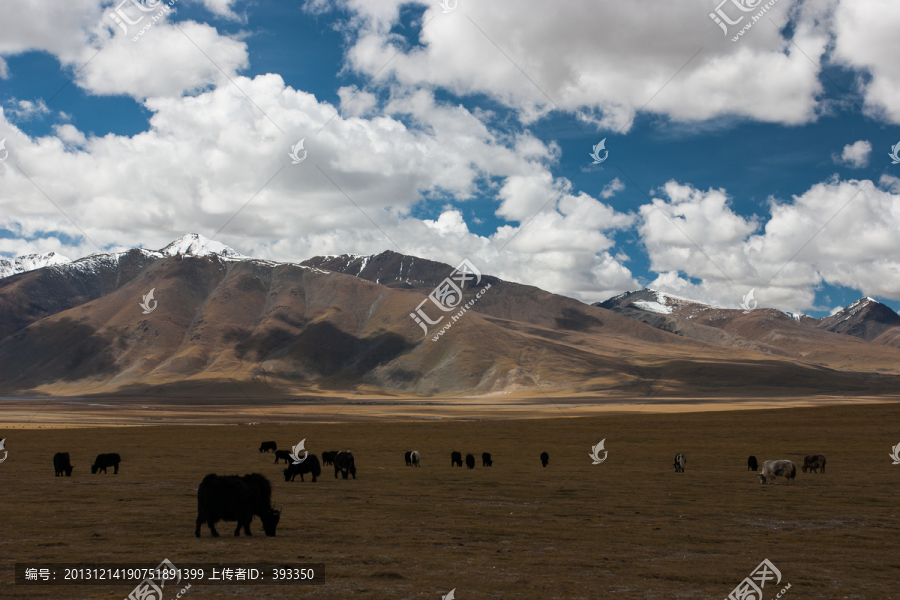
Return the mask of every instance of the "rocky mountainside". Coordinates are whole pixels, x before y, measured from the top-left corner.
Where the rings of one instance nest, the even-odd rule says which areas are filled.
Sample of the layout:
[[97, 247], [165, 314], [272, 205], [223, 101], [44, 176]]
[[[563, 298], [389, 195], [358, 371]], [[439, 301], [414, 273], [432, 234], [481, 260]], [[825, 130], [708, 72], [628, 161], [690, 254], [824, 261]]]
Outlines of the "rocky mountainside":
[[371, 256], [326, 256], [295, 264], [252, 259], [191, 233], [156, 252], [138, 248], [45, 267], [0, 279], [0, 391], [6, 394], [152, 396], [198, 401], [211, 397], [235, 398], [368, 393], [428, 396], [495, 394], [580, 394], [643, 397], [652, 395], [793, 395], [811, 393], [894, 393], [900, 380], [900, 351], [890, 343], [878, 344], [801, 323], [778, 311], [760, 310], [747, 315], [649, 291], [599, 307], [485, 274], [462, 289], [464, 313], [442, 313], [430, 305], [429, 312], [446, 330], [442, 336], [426, 333], [411, 316], [434, 289], [455, 271], [451, 265], [389, 252]]
[[869, 297], [865, 297], [832, 315], [819, 320], [815, 325], [819, 328], [838, 333], [855, 336], [868, 341], [872, 341], [893, 328], [900, 327], [900, 316], [889, 307]]

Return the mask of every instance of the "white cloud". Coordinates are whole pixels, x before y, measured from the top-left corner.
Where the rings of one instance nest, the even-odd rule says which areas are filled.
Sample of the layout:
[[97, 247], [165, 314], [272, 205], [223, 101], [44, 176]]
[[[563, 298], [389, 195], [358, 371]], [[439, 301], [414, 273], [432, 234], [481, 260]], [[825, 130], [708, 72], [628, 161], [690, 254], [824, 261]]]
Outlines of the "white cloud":
[[11, 100], [5, 110], [15, 121], [19, 122], [32, 120], [35, 117], [40, 115], [49, 114], [50, 112], [43, 100], [39, 100], [35, 102], [24, 100], [15, 101]]
[[[739, 216], [733, 211], [724, 192], [720, 190], [701, 191], [690, 186], [669, 182], [664, 189], [667, 200], [654, 199], [654, 205], [641, 206], [639, 229], [651, 259], [653, 270], [661, 273], [653, 285], [675, 293], [735, 308], [748, 289], [755, 288], [760, 305], [797, 311], [814, 308], [815, 291], [823, 283], [861, 290], [866, 295], [900, 299], [900, 239], [895, 235], [900, 226], [900, 194], [880, 189], [868, 181], [832, 179], [812, 186], [808, 191], [789, 202], [770, 201], [770, 218], [763, 224], [757, 219]], [[698, 245], [691, 244], [682, 231]]]
[[194, 0], [200, 2], [211, 12], [221, 17], [233, 20], [243, 21], [247, 20], [244, 16], [240, 16], [233, 10], [233, 6], [236, 4], [236, 0]]
[[866, 140], [860, 140], [852, 144], [845, 145], [840, 157], [836, 156], [833, 157], [836, 163], [843, 164], [855, 168], [863, 168], [868, 166], [870, 157], [872, 150], [872, 146], [870, 142]]
[[866, 74], [857, 78], [864, 95], [866, 114], [883, 119], [895, 124], [900, 123], [900, 65], [896, 59], [900, 51], [900, 40], [897, 35], [897, 24], [900, 20], [900, 4], [891, 0], [844, 0], [840, 2], [829, 0], [825, 4], [834, 5], [833, 16], [828, 22], [833, 31], [834, 39], [833, 61]]
[[[20, 247], [32, 251], [25, 240], [56, 231], [83, 241], [74, 248], [52, 238], [45, 244], [74, 259], [97, 250], [81, 236], [81, 229], [100, 246], [124, 249], [138, 244], [155, 249], [192, 230], [209, 236], [240, 212], [216, 238], [248, 256], [299, 261], [316, 254], [352, 252], [371, 253], [390, 248], [449, 263], [467, 256], [484, 266], [486, 272], [592, 300], [601, 295], [637, 285], [627, 268], [609, 254], [615, 244], [609, 233], [630, 226], [635, 216], [622, 214], [583, 193], [572, 193], [568, 181], [550, 176], [549, 168], [559, 157], [559, 148], [543, 143], [528, 132], [498, 134], [463, 107], [437, 103], [430, 92], [396, 93], [379, 117], [334, 117], [336, 108], [307, 93], [286, 87], [279, 76], [270, 74], [234, 80], [257, 103], [255, 107], [228, 81], [195, 96], [148, 98], [144, 104], [152, 113], [149, 130], [132, 136], [90, 136], [68, 123], [55, 127], [55, 135], [30, 139], [8, 122], [0, 120], [0, 137], [8, 135], [14, 164], [31, 177], [7, 168], [0, 197], [0, 227], [17, 232]], [[471, 198], [485, 194], [496, 197], [502, 212], [521, 224], [506, 226], [489, 238], [470, 232], [460, 210], [448, 208], [434, 221], [410, 217], [411, 208], [429, 197]], [[304, 136], [308, 158], [294, 166], [287, 155], [291, 145]], [[500, 248], [558, 191], [562, 191], [501, 252]], [[261, 111], [283, 126], [286, 135], [277, 130]], [[65, 220], [54, 203], [79, 226]]]
[[620, 191], [625, 190], [625, 185], [618, 178], [614, 178], [611, 182], [604, 186], [604, 187], [600, 194], [601, 198], [607, 199], [613, 196]]
[[[75, 83], [91, 93], [102, 95], [125, 94], [138, 99], [195, 92], [219, 83], [248, 65], [246, 44], [219, 33], [209, 25], [186, 21], [175, 24], [178, 7], [177, 3], [134, 42], [133, 38], [168, 2], [156, 4], [152, 12], [143, 12], [127, 1], [121, 9], [135, 25], [126, 25], [126, 34], [110, 16], [118, 5], [104, 0], [73, 0], [62, 7], [52, 0], [29, 0], [11, 3], [4, 7], [4, 17], [0, 22], [0, 56], [10, 56], [29, 51], [45, 51], [56, 57], [64, 66], [77, 74]], [[227, 7], [231, 3], [218, 0], [206, 0], [209, 7]]]
[[[338, 3], [354, 13], [362, 29], [346, 56], [351, 67], [370, 76], [384, 69], [377, 80], [384, 81], [389, 73], [404, 86], [438, 86], [459, 94], [485, 94], [518, 111], [521, 121], [528, 123], [556, 107], [578, 113], [582, 119], [610, 129], [629, 128], [636, 111], [646, 104], [646, 110], [684, 122], [734, 115], [773, 123], [798, 124], [814, 120], [821, 84], [806, 55], [815, 60], [822, 56], [829, 40], [828, 34], [799, 22], [792, 39], [806, 52], [797, 52], [789, 42], [782, 39], [776, 26], [756, 27], [737, 44], [721, 38], [721, 30], [708, 18], [709, 0], [693, 0], [677, 3], [661, 0], [608, 5], [605, 19], [598, 16], [599, 6], [592, 0], [574, 0], [550, 3], [534, 0], [510, 2], [463, 3], [452, 13], [444, 14], [436, 2], [417, 2], [427, 7], [423, 19], [428, 22], [420, 34], [422, 44], [394, 56], [404, 46], [390, 28], [398, 22], [401, 0], [344, 0]], [[766, 15], [783, 22], [792, 1], [783, 0]]]

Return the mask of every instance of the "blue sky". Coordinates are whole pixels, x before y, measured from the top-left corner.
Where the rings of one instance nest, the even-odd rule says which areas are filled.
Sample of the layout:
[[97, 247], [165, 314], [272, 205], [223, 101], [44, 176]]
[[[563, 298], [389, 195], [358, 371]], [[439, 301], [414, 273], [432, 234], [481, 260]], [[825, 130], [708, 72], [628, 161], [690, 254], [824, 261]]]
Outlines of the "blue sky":
[[[734, 44], [705, 16], [717, 3], [693, 1], [677, 12], [660, 2], [659, 9], [684, 27], [644, 21], [629, 8], [601, 2], [582, 18], [595, 26], [598, 41], [576, 18], [582, 2], [564, 2], [544, 17], [537, 2], [491, 7], [464, 2], [447, 14], [436, 3], [185, 0], [135, 43], [120, 34], [109, 18], [113, 3], [84, 0], [79, 20], [57, 15], [50, 4], [36, 0], [8, 20], [16, 38], [0, 48], [6, 77], [0, 80], [1, 130], [11, 157], [0, 168], [6, 198], [0, 228], [0, 256], [55, 250], [73, 259], [97, 251], [82, 232], [104, 250], [160, 246], [190, 230], [209, 236], [276, 172], [277, 179], [216, 237], [245, 255], [296, 261], [318, 253], [402, 251], [449, 263], [473, 255], [489, 272], [592, 302], [643, 285], [733, 307], [752, 286], [764, 305], [821, 316], [866, 294], [900, 309], [900, 255], [877, 229], [896, 230], [898, 169], [887, 155], [900, 139], [900, 101], [882, 91], [897, 83], [889, 64], [873, 63], [866, 43], [880, 43], [872, 24], [892, 16], [845, 2], [806, 3], [781, 0], [774, 18], [789, 27], [756, 26]], [[287, 151], [303, 135], [313, 160], [281, 174]], [[314, 133], [335, 109], [364, 85], [365, 91], [319, 134]], [[833, 216], [831, 221], [769, 288], [769, 279]], [[604, 137], [610, 158], [593, 166], [588, 152]], [[692, 197], [681, 213], [666, 184]], [[544, 203], [551, 203], [502, 250], [498, 250]], [[717, 204], [715, 190], [724, 190], [728, 202]], [[775, 219], [772, 202], [787, 209]], [[616, 43], [618, 29], [630, 34]]]

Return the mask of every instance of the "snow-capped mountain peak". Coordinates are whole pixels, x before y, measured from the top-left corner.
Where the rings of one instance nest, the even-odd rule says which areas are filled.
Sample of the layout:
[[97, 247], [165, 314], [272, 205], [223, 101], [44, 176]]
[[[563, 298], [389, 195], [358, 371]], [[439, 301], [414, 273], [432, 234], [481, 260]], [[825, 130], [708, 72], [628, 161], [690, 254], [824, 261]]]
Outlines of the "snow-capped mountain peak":
[[0, 278], [3, 278], [48, 266], [71, 263], [71, 259], [51, 251], [47, 253], [23, 255], [12, 258], [0, 258]]
[[247, 258], [229, 247], [217, 241], [211, 241], [206, 237], [196, 233], [189, 233], [174, 241], [158, 251], [165, 256], [176, 256], [180, 255], [201, 257], [199, 256], [216, 255], [229, 258]]

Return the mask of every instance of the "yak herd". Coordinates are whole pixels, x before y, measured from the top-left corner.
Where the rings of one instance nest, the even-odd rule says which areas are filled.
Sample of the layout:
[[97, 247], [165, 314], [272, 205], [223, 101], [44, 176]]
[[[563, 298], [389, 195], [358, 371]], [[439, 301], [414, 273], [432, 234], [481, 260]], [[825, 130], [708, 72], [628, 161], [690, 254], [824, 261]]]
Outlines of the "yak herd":
[[[101, 454], [97, 456], [94, 463], [91, 467], [91, 473], [96, 474], [101, 470], [106, 474], [108, 467], [114, 467], [114, 474], [118, 474], [118, 466], [121, 461], [120, 455], [114, 453], [108, 454]], [[59, 452], [54, 455], [53, 462], [55, 472], [55, 476], [71, 476], [74, 466], [70, 462], [70, 458], [69, 453], [65, 453]]]
[[[281, 512], [272, 506], [271, 483], [264, 475], [254, 473], [241, 476], [221, 476], [209, 473], [200, 483], [197, 494], [198, 510], [194, 535], [200, 538], [201, 526], [205, 521], [213, 537], [219, 537], [214, 525], [219, 521], [233, 521], [238, 523], [233, 535], [238, 536], [243, 528], [245, 535], [251, 535], [250, 525], [254, 516], [260, 518], [266, 536], [275, 536]], [[275, 465], [282, 459], [288, 466], [283, 471], [285, 482], [292, 482], [298, 474], [304, 482], [304, 474], [310, 474], [313, 482], [322, 474], [322, 465], [333, 465], [335, 478], [340, 474], [343, 479], [356, 478], [354, 457], [350, 451], [323, 451], [321, 465], [317, 455], [309, 454], [299, 463], [293, 464], [289, 451], [277, 449], [276, 441], [267, 441], [260, 444], [259, 453], [271, 451], [275, 453]], [[796, 467], [791, 460], [766, 460], [758, 476], [761, 483], [774, 483], [777, 476], [792, 484], [796, 475]], [[116, 475], [121, 458], [118, 453], [99, 454], [91, 467], [91, 473], [106, 472], [108, 467], [113, 467]], [[826, 460], [823, 454], [810, 454], [805, 457], [801, 470], [805, 473], [809, 472], [824, 473]], [[71, 476], [74, 467], [70, 462], [69, 454], [60, 452], [53, 456], [55, 476]], [[463, 467], [463, 459], [468, 469], [475, 469], [474, 454], [467, 454], [464, 460], [461, 451], [452, 451], [451, 466]], [[418, 451], [412, 450], [404, 454], [406, 466], [419, 467], [421, 457]], [[678, 452], [674, 462], [675, 472], [685, 472], [686, 456]], [[755, 456], [749, 456], [748, 470], [759, 471], [759, 464]], [[483, 467], [492, 467], [491, 453], [484, 452], [481, 457]], [[543, 468], [549, 464], [549, 453], [543, 451], [539, 456]]]

